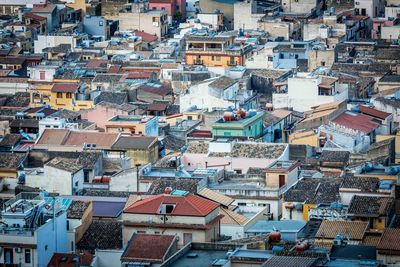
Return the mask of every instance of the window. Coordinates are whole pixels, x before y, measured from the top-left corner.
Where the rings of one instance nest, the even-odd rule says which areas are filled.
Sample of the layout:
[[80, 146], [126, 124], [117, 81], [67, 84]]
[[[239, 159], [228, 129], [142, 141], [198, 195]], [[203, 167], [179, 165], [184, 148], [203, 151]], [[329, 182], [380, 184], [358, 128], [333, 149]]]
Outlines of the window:
[[271, 62], [273, 61], [273, 57], [272, 56], [268, 56], [268, 61]]
[[321, 64], [321, 66], [325, 66], [325, 61], [322, 61]]
[[71, 241], [71, 251], [72, 251], [76, 250], [74, 248], [74, 243], [75, 242]]
[[70, 229], [70, 221], [69, 220], [65, 221], [67, 222], [66, 227], [67, 227], [67, 231], [71, 230]]
[[40, 71], [39, 74], [39, 79], [41, 80], [45, 80], [45, 72], [44, 71]]
[[169, 214], [170, 212], [171, 214], [174, 208], [174, 205], [166, 205], [165, 213]]
[[86, 171], [84, 171], [84, 182], [88, 183], [89, 181], [89, 173], [86, 169]]
[[77, 180], [75, 183], [75, 187], [78, 187], [79, 182]]
[[184, 244], [188, 244], [188, 243], [192, 242], [192, 233], [183, 233], [183, 238]]
[[295, 54], [295, 59], [298, 59], [299, 57], [299, 55], [297, 54]]
[[279, 175], [279, 187], [281, 187], [285, 185], [285, 175]]
[[238, 174], [242, 174], [242, 170], [240, 169], [234, 169], [234, 172]]
[[31, 250], [29, 249], [25, 249], [25, 263], [31, 263]]
[[361, 14], [362, 16], [366, 16], [366, 9], [364, 8], [361, 9]]
[[284, 58], [284, 54], [280, 53], [279, 56], [280, 59], [283, 59]]
[[137, 231], [138, 234], [146, 234], [146, 231]]
[[99, 26], [103, 26], [104, 24], [104, 22], [103, 21], [99, 21]]
[[61, 92], [57, 92], [57, 98], [63, 98], [62, 93]]
[[246, 206], [246, 203], [242, 203], [240, 202], [239, 201], [238, 206]]
[[159, 17], [154, 17], [152, 18], [153, 24], [155, 22], [159, 22]]
[[67, 98], [71, 99], [72, 97], [72, 93], [68, 92], [66, 94], [66, 98]]

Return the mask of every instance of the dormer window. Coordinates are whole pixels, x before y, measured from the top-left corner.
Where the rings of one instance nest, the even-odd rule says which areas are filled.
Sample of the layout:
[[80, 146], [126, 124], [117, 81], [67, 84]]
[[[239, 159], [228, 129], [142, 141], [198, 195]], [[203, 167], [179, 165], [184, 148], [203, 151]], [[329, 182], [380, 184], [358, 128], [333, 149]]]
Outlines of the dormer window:
[[175, 207], [175, 205], [173, 204], [162, 204], [160, 208], [160, 209], [159, 213], [162, 214], [171, 214], [173, 211]]

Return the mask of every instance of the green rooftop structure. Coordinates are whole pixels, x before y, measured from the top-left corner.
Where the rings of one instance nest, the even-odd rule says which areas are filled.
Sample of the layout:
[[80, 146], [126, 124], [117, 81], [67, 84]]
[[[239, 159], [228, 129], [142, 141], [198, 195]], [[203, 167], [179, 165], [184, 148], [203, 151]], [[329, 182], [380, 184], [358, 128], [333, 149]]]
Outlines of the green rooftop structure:
[[246, 113], [246, 116], [243, 118], [238, 118], [234, 113], [226, 112], [224, 115], [224, 117], [215, 122], [212, 126], [212, 132], [214, 137], [241, 137], [258, 138], [262, 136], [264, 131], [264, 126], [263, 122], [264, 112], [251, 111]]

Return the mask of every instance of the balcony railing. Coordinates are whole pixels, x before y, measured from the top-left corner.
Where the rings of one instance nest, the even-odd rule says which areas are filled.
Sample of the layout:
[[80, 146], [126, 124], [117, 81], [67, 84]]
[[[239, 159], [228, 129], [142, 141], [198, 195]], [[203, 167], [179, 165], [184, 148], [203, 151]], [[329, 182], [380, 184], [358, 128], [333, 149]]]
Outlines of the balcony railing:
[[203, 54], [203, 53], [207, 54], [222, 55], [226, 55], [239, 56], [243, 54], [241, 50], [230, 50], [212, 49], [205, 49], [207, 50], [199, 49], [194, 49], [190, 48], [186, 51], [188, 52], [198, 54]]
[[4, 228], [0, 228], [0, 235], [4, 235], [23, 236], [30, 237], [34, 236], [34, 232], [35, 230], [31, 228], [22, 228], [6, 227], [2, 227]]

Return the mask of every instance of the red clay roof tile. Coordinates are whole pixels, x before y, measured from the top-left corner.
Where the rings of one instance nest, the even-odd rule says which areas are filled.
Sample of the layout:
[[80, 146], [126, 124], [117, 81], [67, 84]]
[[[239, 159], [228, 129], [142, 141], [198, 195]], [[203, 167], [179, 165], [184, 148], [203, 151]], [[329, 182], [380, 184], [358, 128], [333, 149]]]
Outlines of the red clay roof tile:
[[202, 217], [206, 216], [214, 210], [219, 207], [219, 204], [213, 201], [208, 200], [198, 196], [192, 195], [182, 196], [162, 195], [159, 195], [149, 198], [136, 202], [124, 210], [125, 213], [152, 214], [159, 214], [159, 209], [162, 204], [173, 204], [176, 206], [169, 215], [182, 216], [195, 216]]
[[376, 117], [383, 120], [387, 118], [387, 117], [391, 115], [390, 113], [384, 112], [371, 107], [366, 106], [362, 105], [359, 105], [360, 112], [367, 115], [374, 117]]
[[145, 261], [149, 261], [155, 263], [162, 263], [165, 259], [169, 251], [173, 249], [176, 251], [176, 245], [174, 249], [173, 247], [173, 243], [176, 242], [176, 237], [172, 235], [163, 235], [141, 234], [134, 234], [131, 239], [126, 249], [121, 257], [121, 261], [138, 261], [140, 262]]
[[367, 133], [367, 134], [371, 132], [379, 126], [379, 123], [375, 121], [373, 117], [366, 115], [358, 113], [356, 113], [344, 112], [331, 122], [341, 125], [348, 128], [362, 132]]

